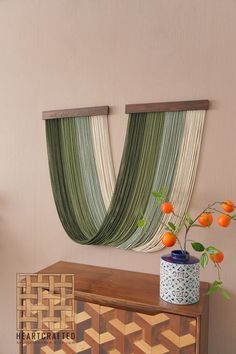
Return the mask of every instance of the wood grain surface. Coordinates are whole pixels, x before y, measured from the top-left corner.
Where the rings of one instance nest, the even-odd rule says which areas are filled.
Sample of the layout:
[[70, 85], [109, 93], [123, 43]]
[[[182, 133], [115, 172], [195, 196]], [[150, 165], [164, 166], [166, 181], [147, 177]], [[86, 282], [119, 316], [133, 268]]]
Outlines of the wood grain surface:
[[81, 108], [65, 109], [57, 110], [45, 111], [42, 113], [42, 117], [44, 120], [51, 119], [69, 118], [85, 116], [107, 115], [108, 115], [109, 111], [109, 106], [97, 106], [95, 107], [87, 107]]
[[196, 317], [204, 315], [204, 311], [208, 306], [209, 299], [206, 293], [210, 285], [205, 282], [201, 282], [200, 289], [200, 301], [192, 305], [176, 305], [170, 304], [159, 298], [159, 276], [157, 275], [100, 267], [60, 261], [40, 271], [42, 273], [62, 273], [75, 274], [75, 298], [78, 300], [95, 303], [116, 308], [149, 314], [157, 314], [163, 312], [192, 317]]
[[125, 112], [128, 113], [154, 112], [163, 112], [168, 111], [166, 112], [179, 111], [200, 110], [208, 110], [209, 108], [209, 101], [207, 100], [192, 100], [194, 101], [165, 102], [151, 103], [131, 104], [127, 104], [125, 108]]

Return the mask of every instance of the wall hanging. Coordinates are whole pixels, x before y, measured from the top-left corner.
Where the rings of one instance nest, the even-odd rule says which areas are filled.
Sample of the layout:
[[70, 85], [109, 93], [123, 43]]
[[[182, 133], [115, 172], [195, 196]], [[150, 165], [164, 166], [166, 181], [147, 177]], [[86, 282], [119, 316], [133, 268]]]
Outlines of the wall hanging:
[[[60, 219], [67, 234], [75, 241], [81, 244], [87, 244], [106, 245], [139, 251], [148, 252], [159, 250], [164, 246], [160, 241], [163, 228], [163, 222], [176, 222], [174, 215], [168, 216], [161, 214], [151, 193], [165, 186], [168, 192], [168, 197], [174, 202], [176, 214], [183, 216], [188, 207], [194, 184], [199, 156], [205, 113], [210, 103], [206, 100], [196, 101], [126, 105], [126, 111], [129, 115], [126, 137], [118, 176], [115, 178], [109, 137], [108, 118], [108, 106], [75, 109], [43, 112], [43, 117], [46, 121], [46, 132], [49, 164], [52, 188], [55, 202]], [[137, 227], [141, 212], [149, 222], [144, 231]]]

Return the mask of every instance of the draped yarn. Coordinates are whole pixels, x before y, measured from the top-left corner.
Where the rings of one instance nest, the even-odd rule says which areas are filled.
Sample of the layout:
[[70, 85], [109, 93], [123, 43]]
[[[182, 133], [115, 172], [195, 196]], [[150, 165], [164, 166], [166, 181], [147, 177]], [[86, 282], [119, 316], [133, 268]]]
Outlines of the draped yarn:
[[[51, 181], [54, 198], [59, 217], [66, 232], [75, 241], [81, 244], [90, 244], [105, 245], [145, 252], [151, 252], [162, 248], [161, 237], [163, 230], [163, 223], [168, 221], [177, 222], [175, 215], [165, 216], [161, 214], [151, 193], [160, 190], [164, 185], [167, 191], [167, 195], [175, 205], [176, 214], [183, 216], [188, 207], [194, 184], [199, 156], [202, 135], [205, 115], [205, 111], [194, 111], [165, 112], [147, 113], [130, 113], [120, 168], [116, 179], [115, 176], [109, 138], [108, 117], [104, 116], [53, 119], [46, 121], [47, 144]], [[137, 228], [141, 213], [148, 222], [144, 230]]]

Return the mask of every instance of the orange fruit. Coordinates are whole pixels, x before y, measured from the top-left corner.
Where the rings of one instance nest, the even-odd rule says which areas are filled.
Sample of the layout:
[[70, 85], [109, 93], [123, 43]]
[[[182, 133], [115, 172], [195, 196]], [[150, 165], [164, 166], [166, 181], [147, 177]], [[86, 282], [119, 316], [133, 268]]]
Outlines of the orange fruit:
[[172, 203], [168, 202], [164, 202], [166, 203], [161, 204], [160, 209], [163, 213], [168, 214], [172, 212], [173, 211], [173, 207]]
[[211, 225], [213, 221], [213, 217], [211, 213], [202, 213], [200, 217], [198, 219], [199, 224], [205, 227], [209, 227]]
[[225, 214], [221, 214], [218, 218], [218, 222], [219, 226], [224, 227], [228, 227], [231, 221], [231, 220], [230, 216]]
[[222, 252], [218, 252], [218, 253], [210, 255], [211, 260], [216, 263], [221, 263], [223, 261], [224, 257], [224, 253]]
[[166, 247], [170, 247], [174, 245], [175, 244], [177, 239], [175, 234], [174, 234], [171, 232], [167, 232], [163, 234], [162, 238], [162, 242]]
[[229, 213], [234, 211], [235, 207], [234, 202], [230, 200], [228, 200], [224, 201], [221, 205], [222, 209], [226, 212], [228, 213], [229, 211]]

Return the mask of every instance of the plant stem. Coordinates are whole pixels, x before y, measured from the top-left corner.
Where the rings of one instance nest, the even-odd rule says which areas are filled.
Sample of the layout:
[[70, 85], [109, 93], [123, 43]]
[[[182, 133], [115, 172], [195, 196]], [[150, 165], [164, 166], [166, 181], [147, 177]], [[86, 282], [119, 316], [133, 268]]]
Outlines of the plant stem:
[[176, 235], [175, 235], [180, 246], [182, 253], [184, 252], [183, 248], [179, 239]]
[[186, 252], [187, 236], [189, 231], [192, 226], [198, 219], [203, 213], [212, 208], [215, 204], [219, 203], [220, 202], [215, 202], [211, 204], [210, 204], [197, 216], [189, 226], [185, 226], [187, 225], [185, 223], [184, 225], [186, 229], [184, 241], [184, 252]]
[[186, 227], [185, 235], [184, 240], [184, 252], [186, 253], [187, 238], [187, 237], [190, 227]]
[[227, 216], [231, 216], [230, 215], [224, 212], [220, 211], [215, 208], [209, 208], [209, 209], [217, 212], [221, 214], [223, 214]]
[[178, 218], [180, 219], [181, 217], [173, 211], [172, 210], [172, 214]]
[[220, 272], [220, 266], [216, 263], [215, 262], [216, 269], [217, 267], [218, 277], [219, 281], [221, 281]]

